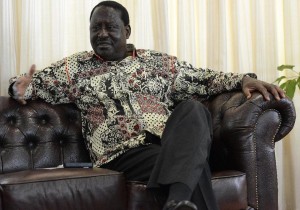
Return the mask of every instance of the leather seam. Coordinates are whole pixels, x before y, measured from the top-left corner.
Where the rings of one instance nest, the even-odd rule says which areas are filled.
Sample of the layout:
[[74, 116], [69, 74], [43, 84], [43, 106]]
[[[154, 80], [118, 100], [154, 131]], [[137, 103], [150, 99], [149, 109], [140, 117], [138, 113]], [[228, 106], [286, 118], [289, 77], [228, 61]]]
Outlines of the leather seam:
[[33, 180], [26, 182], [27, 181], [22, 182], [10, 183], [0, 183], [0, 186], [10, 186], [24, 184], [41, 183], [49, 182], [53, 181], [57, 182], [55, 181], [73, 180], [78, 179], [83, 179], [96, 178], [108, 176], [109, 177], [113, 176], [122, 177], [122, 174], [120, 173], [114, 173], [116, 174], [111, 174], [93, 175], [86, 176], [70, 177], [64, 177], [51, 179], [43, 180]]
[[[255, 196], [257, 208], [257, 210], [259, 210], [259, 204], [258, 187], [259, 189], [258, 182], [258, 174], [257, 157], [257, 148], [256, 139], [257, 141], [256, 135], [254, 135], [254, 148], [256, 160], [255, 161]], [[272, 147], [275, 148], [275, 139], [276, 135], [278, 132], [280, 128], [282, 121], [282, 117], [280, 117], [280, 121], [275, 133], [273, 137], [272, 138]], [[264, 114], [269, 111], [273, 111], [277, 112], [279, 116], [281, 116], [280, 112], [278, 110], [274, 109], [269, 109], [265, 110], [259, 115], [257, 119], [258, 119]], [[256, 133], [258, 123], [258, 120], [257, 120], [254, 127], [254, 134], [257, 134]]]
[[226, 179], [230, 179], [234, 177], [243, 177], [247, 174], [244, 173], [243, 174], [237, 175], [230, 175], [226, 176], [214, 177], [210, 178], [213, 180]]

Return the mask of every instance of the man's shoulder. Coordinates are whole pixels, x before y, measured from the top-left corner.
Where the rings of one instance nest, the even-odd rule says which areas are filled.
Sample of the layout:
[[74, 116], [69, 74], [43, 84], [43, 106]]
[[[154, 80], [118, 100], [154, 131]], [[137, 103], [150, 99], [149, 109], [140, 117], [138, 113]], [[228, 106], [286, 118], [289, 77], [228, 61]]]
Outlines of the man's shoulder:
[[94, 54], [94, 52], [92, 51], [81, 51], [83, 52], [78, 52], [64, 58], [51, 64], [51, 67], [59, 68], [66, 64], [71, 63], [83, 62], [88, 60], [92, 58]]
[[79, 52], [72, 54], [73, 55], [67, 57], [66, 59], [70, 60], [79, 61], [85, 61], [91, 59], [94, 55], [94, 51], [81, 51], [83, 52]]

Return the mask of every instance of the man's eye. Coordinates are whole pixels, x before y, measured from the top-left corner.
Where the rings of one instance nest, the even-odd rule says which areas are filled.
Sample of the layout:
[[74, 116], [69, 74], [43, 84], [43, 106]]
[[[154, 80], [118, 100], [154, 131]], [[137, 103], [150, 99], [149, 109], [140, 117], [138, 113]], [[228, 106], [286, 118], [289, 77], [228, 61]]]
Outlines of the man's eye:
[[94, 26], [93, 25], [92, 30], [95, 31], [99, 30], [100, 27], [98, 26]]
[[113, 25], [109, 25], [108, 24], [107, 29], [112, 30], [117, 28], [117, 26]]

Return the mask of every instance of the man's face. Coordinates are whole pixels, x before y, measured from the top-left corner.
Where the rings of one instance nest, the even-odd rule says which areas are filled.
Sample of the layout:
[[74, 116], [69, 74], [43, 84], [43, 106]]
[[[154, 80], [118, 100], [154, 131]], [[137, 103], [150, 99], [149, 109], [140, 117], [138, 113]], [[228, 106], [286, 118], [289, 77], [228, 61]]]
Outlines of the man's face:
[[127, 52], [126, 45], [126, 39], [128, 39], [130, 35], [131, 30], [129, 25], [125, 26], [121, 18], [121, 13], [113, 8], [102, 6], [96, 8], [92, 16], [90, 23], [90, 41], [93, 49], [96, 53], [98, 55], [105, 60], [110, 60], [119, 61], [125, 58]]

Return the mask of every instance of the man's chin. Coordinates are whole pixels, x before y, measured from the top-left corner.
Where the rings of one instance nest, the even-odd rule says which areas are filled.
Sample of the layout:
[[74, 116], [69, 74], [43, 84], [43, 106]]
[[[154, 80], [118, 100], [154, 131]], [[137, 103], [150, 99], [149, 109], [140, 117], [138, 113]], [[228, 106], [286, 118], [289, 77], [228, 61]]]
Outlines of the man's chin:
[[98, 46], [97, 49], [98, 52], [107, 53], [112, 51], [112, 47], [108, 45], [104, 45], [106, 46]]
[[101, 58], [106, 59], [110, 58], [112, 56], [112, 52], [111, 49], [105, 48], [100, 48], [100, 49], [98, 48], [96, 52]]

